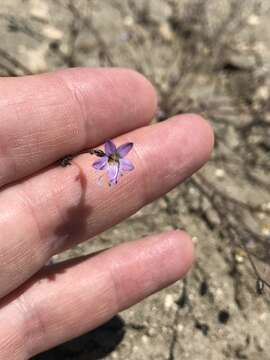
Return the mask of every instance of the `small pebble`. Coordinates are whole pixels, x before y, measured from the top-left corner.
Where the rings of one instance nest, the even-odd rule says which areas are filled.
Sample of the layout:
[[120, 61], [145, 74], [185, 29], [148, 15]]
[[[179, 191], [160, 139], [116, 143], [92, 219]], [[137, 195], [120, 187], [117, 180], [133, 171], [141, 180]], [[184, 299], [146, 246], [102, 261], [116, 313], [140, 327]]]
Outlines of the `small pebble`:
[[128, 16], [124, 18], [124, 25], [128, 26], [129, 27], [134, 25], [134, 19], [130, 16]]
[[249, 16], [247, 20], [247, 23], [250, 25], [255, 26], [259, 25], [260, 21], [260, 19], [257, 15], [253, 14]]
[[164, 306], [166, 311], [170, 310], [175, 304], [175, 302], [173, 296], [171, 294], [167, 294], [165, 297]]
[[196, 236], [193, 236], [192, 238], [192, 242], [195, 244], [197, 244], [199, 240], [200, 239]]
[[270, 236], [270, 227], [266, 227], [266, 226], [261, 229], [261, 234], [264, 236]]
[[156, 330], [154, 328], [150, 328], [148, 331], [148, 335], [151, 337], [155, 336], [156, 334]]
[[241, 255], [237, 254], [236, 253], [235, 258], [236, 262], [239, 263], [243, 263], [244, 261], [244, 259]]
[[149, 337], [147, 335], [143, 335], [141, 339], [144, 344], [148, 344], [149, 342]]
[[111, 355], [112, 359], [118, 359], [119, 357], [117, 352], [112, 352]]
[[33, 0], [31, 1], [32, 9], [31, 7], [30, 13], [32, 16], [43, 20], [48, 18], [49, 9], [47, 4], [45, 3], [47, 2], [37, 0]]
[[164, 40], [169, 42], [170, 41], [173, 39], [173, 33], [167, 22], [165, 22], [161, 24], [159, 28], [159, 31], [161, 35]]
[[266, 203], [265, 203], [261, 205], [261, 207], [263, 211], [267, 211], [270, 210], [270, 202]]
[[177, 326], [177, 330], [178, 332], [182, 332], [184, 330], [184, 326], [182, 324], [178, 324]]
[[260, 220], [264, 220], [266, 218], [266, 214], [262, 212], [258, 213], [257, 215]]
[[257, 97], [262, 100], [268, 100], [269, 96], [269, 90], [267, 86], [262, 86], [258, 88], [256, 92], [256, 97]]
[[43, 28], [43, 34], [50, 38], [51, 39], [55, 40], [59, 40], [62, 39], [63, 35], [63, 32], [56, 28], [51, 26], [47, 26]]
[[216, 177], [220, 179], [224, 178], [225, 174], [225, 171], [223, 169], [219, 168], [217, 170], [216, 168], [215, 175]]

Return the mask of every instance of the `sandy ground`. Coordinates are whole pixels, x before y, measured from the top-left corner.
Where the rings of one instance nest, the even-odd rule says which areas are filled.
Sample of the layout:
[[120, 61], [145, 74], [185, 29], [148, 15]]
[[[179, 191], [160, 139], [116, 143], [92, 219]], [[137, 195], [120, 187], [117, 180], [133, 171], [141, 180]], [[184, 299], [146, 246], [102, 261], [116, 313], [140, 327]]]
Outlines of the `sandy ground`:
[[193, 0], [74, 1], [58, 0], [1, 0], [0, 19], [1, 38], [0, 51], [0, 73], [5, 76], [44, 72], [62, 67], [81, 66], [126, 66], [144, 73], [155, 85], [159, 94], [159, 109], [155, 121], [161, 121], [171, 115], [187, 112], [199, 112], [210, 120], [216, 131], [216, 145], [212, 159], [199, 174], [154, 203], [142, 209], [129, 219], [97, 237], [65, 253], [55, 257], [55, 261], [87, 253], [156, 232], [180, 227], [186, 229], [193, 237], [197, 255], [196, 264], [184, 281], [180, 281], [121, 314], [99, 329], [69, 343], [35, 357], [36, 360], [101, 359], [157, 360], [190, 359], [194, 360], [257, 359], [270, 359], [270, 332], [269, 293], [259, 296], [256, 292], [256, 277], [243, 246], [254, 255], [252, 258], [262, 277], [270, 280], [268, 267], [270, 234], [270, 122], [269, 93], [270, 45], [270, 1], [236, 0], [212, 0], [205, 1]]

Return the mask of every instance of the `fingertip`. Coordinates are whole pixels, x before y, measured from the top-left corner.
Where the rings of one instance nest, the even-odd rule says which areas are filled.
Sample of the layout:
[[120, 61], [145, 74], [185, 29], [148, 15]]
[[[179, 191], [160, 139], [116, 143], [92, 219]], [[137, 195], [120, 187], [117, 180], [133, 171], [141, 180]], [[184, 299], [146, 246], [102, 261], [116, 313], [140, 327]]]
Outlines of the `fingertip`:
[[173, 271], [174, 277], [173, 281], [180, 279], [188, 272], [192, 265], [195, 257], [194, 252], [194, 246], [191, 237], [185, 232], [181, 230], [175, 230], [164, 233], [167, 241], [171, 247], [172, 255], [170, 259], [171, 263], [171, 267]]
[[116, 72], [117, 73], [121, 73], [121, 75], [127, 79], [130, 79], [130, 81], [134, 82], [134, 86], [135, 86], [134, 90], [136, 94], [141, 94], [148, 100], [151, 105], [151, 112], [153, 115], [156, 110], [157, 106], [158, 99], [157, 101], [157, 94], [155, 89], [152, 83], [142, 74], [132, 69], [124, 68], [114, 68], [110, 70], [112, 70]]
[[193, 242], [191, 237], [185, 232], [181, 230], [176, 230], [175, 233], [176, 241], [178, 242], [179, 246], [179, 251], [185, 260], [182, 267], [180, 269], [181, 276], [185, 275], [189, 270], [193, 264], [195, 259], [195, 250]]
[[212, 127], [209, 122], [205, 118], [198, 114], [190, 113], [185, 114], [174, 117], [179, 119], [177, 120], [182, 122], [181, 124], [185, 123], [188, 128], [190, 133], [192, 133], [192, 139], [197, 138], [197, 146], [201, 149], [200, 153], [203, 163], [209, 159], [214, 146], [214, 132]]

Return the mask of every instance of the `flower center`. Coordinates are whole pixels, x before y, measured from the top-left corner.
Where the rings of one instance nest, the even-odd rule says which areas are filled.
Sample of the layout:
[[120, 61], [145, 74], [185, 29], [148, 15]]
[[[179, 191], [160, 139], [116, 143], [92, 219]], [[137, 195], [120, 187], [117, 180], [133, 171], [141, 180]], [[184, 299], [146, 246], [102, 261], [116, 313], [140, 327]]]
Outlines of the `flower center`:
[[113, 153], [113, 154], [109, 156], [108, 161], [110, 163], [118, 163], [119, 161], [119, 155], [117, 153]]

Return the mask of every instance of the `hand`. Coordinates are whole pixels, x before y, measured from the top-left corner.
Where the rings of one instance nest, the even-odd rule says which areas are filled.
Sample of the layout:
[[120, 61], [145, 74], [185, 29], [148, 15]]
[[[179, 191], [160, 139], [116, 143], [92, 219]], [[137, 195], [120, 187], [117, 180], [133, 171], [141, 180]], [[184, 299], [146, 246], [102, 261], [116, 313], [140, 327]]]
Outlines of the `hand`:
[[[0, 89], [0, 184], [2, 188], [0, 196], [0, 299], [0, 358], [18, 360], [25, 359], [90, 330], [102, 324], [119, 312], [182, 277], [191, 265], [193, 257], [192, 242], [186, 234], [180, 231], [172, 231], [131, 242], [126, 238], [126, 243], [94, 255], [51, 266], [44, 266], [53, 255], [94, 236], [129, 216], [146, 204], [166, 193], [202, 166], [209, 157], [213, 144], [213, 135], [210, 127], [201, 117], [194, 115], [177, 116], [159, 124], [148, 125], [156, 110], [156, 98], [152, 86], [140, 75], [130, 70], [116, 69], [85, 69], [64, 70], [48, 74], [16, 78], [2, 78]], [[100, 173], [91, 166], [95, 157], [88, 154], [79, 155], [72, 160], [72, 165], [63, 168], [54, 163], [67, 154], [73, 154], [87, 148], [99, 147], [108, 137], [118, 144], [133, 142], [134, 146], [128, 156], [136, 168], [121, 178], [117, 185], [110, 187], [106, 183], [101, 186], [96, 183]]]

